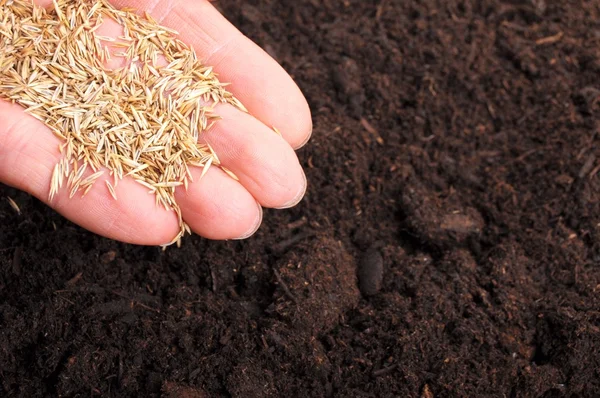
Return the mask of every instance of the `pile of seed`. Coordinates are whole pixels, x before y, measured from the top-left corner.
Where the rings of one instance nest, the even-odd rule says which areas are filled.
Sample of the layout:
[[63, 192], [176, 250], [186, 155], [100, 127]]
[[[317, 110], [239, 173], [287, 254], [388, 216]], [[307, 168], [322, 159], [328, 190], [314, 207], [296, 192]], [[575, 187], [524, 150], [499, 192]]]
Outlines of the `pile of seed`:
[[[193, 50], [176, 38], [177, 32], [159, 25], [147, 15], [142, 17], [130, 11], [116, 9], [103, 0], [57, 0], [49, 10], [32, 5], [32, 0], [0, 0], [0, 97], [21, 104], [29, 114], [46, 124], [61, 141], [62, 160], [56, 165], [50, 184], [50, 201], [60, 189], [67, 189], [71, 198], [79, 192], [85, 195], [105, 172], [111, 177], [105, 179], [106, 188], [116, 200], [115, 188], [121, 178], [130, 176], [156, 196], [156, 203], [177, 214], [181, 228], [173, 243], [178, 242], [189, 229], [183, 219], [174, 195], [176, 187], [187, 187], [192, 180], [189, 166], [203, 166], [203, 175], [212, 164], [219, 165], [218, 158], [210, 147], [197, 141], [218, 119], [213, 107], [219, 103], [229, 103], [244, 111], [242, 104], [228, 92], [216, 77], [211, 68], [202, 64]], [[95, 33], [108, 17], [123, 27], [123, 34], [116, 38], [103, 37]], [[123, 67], [111, 71], [105, 66], [112, 56], [124, 59]], [[122, 50], [112, 54], [107, 47], [107, 43]]]

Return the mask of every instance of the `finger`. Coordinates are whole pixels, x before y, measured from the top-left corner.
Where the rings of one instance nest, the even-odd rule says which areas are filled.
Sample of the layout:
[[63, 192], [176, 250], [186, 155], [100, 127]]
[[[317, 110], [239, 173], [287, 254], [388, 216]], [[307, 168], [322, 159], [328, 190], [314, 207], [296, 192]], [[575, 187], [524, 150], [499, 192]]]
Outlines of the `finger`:
[[79, 193], [71, 199], [66, 189], [61, 189], [50, 204], [48, 199], [53, 170], [61, 155], [58, 149], [60, 142], [41, 122], [26, 114], [20, 106], [0, 101], [0, 181], [29, 193], [47, 203], [68, 219], [93, 232], [106, 237], [130, 243], [149, 245], [161, 245], [170, 242], [178, 232], [178, 223], [175, 214], [155, 205], [154, 197], [148, 194], [146, 189], [130, 179], [123, 179], [115, 189], [118, 199], [114, 200], [103, 181], [99, 180], [84, 198]]
[[208, 131], [201, 136], [213, 149], [222, 165], [233, 172], [242, 184], [264, 207], [275, 208], [287, 208], [296, 205], [302, 198], [306, 190], [306, 178], [296, 155], [287, 142], [253, 117], [228, 105], [220, 105], [215, 108], [218, 115], [222, 118]]
[[180, 39], [192, 46], [207, 65], [214, 66], [222, 81], [233, 83], [229, 88], [248, 109], [251, 113], [269, 127], [276, 127], [295, 149], [307, 142], [312, 130], [312, 121], [309, 107], [299, 88], [283, 68], [264, 51], [245, 36], [230, 23], [206, 0], [187, 1], [179, 0], [112, 0], [111, 3], [120, 8], [127, 7], [145, 11], [162, 24], [180, 32]]
[[188, 190], [180, 189], [176, 190], [176, 199], [181, 208], [183, 217], [194, 232], [204, 237], [217, 240], [236, 239], [244, 239], [254, 234], [258, 229], [262, 220], [262, 209], [248, 191], [238, 182], [226, 175], [222, 170], [213, 167], [201, 178], [203, 170], [198, 168], [192, 168], [191, 172], [195, 182], [190, 184]]

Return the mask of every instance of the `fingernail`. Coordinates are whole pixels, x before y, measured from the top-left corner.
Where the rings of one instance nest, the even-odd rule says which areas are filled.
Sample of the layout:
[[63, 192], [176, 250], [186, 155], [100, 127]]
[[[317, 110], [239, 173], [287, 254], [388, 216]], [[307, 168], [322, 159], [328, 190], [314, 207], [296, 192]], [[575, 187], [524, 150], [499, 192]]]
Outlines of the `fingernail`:
[[238, 238], [233, 239], [235, 240], [243, 240], [248, 238], [254, 235], [259, 229], [262, 223], [263, 217], [263, 209], [261, 205], [257, 202], [258, 210], [259, 208], [258, 214], [253, 226], [249, 231]]
[[296, 206], [304, 197], [306, 193], [307, 188], [307, 184], [308, 184], [306, 175], [303, 170], [302, 172], [303, 180], [303, 185], [301, 189], [295, 197], [290, 201], [286, 204], [280, 207], [276, 207], [276, 209], [287, 209]]
[[304, 141], [299, 145], [294, 149], [296, 150], [303, 148], [308, 142], [309, 142], [312, 137], [313, 131], [312, 127], [308, 135]]

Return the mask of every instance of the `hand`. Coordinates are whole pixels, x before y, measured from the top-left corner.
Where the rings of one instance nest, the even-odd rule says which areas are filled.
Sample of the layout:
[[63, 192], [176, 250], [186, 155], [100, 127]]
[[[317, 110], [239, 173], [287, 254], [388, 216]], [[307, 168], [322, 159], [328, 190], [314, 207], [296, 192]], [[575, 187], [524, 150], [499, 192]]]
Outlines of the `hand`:
[[[194, 48], [205, 64], [213, 66], [221, 81], [232, 83], [228, 88], [249, 110], [249, 115], [227, 105], [221, 105], [216, 109], [222, 118], [203, 138], [214, 148], [222, 164], [238, 176], [239, 182], [231, 178], [215, 166], [200, 180], [201, 169], [192, 170], [195, 180], [187, 192], [181, 188], [176, 195], [185, 220], [195, 233], [211, 239], [244, 239], [256, 232], [262, 220], [262, 207], [287, 208], [295, 205], [303, 198], [306, 188], [306, 178], [294, 151], [309, 140], [312, 129], [310, 110], [301, 92], [287, 73], [270, 57], [235, 28], [206, 0], [113, 0], [112, 4], [119, 8], [128, 7], [147, 12], [161, 24], [177, 30], [180, 34], [179, 38]], [[77, 195], [69, 200], [67, 190], [60, 190], [49, 205], [70, 220], [95, 233], [124, 242], [147, 245], [161, 245], [170, 242], [178, 232], [179, 227], [176, 215], [155, 204], [154, 197], [138, 184], [126, 178], [116, 187], [118, 202], [99, 183], [84, 197]], [[20, 106], [0, 100], [0, 182], [26, 191], [47, 203], [53, 168], [60, 159], [59, 140], [40, 122], [25, 113]], [[118, 36], [119, 26], [115, 22], [105, 21], [101, 34]], [[39, 0], [38, 4], [49, 7], [51, 0]], [[282, 132], [282, 137], [272, 131], [273, 126]]]

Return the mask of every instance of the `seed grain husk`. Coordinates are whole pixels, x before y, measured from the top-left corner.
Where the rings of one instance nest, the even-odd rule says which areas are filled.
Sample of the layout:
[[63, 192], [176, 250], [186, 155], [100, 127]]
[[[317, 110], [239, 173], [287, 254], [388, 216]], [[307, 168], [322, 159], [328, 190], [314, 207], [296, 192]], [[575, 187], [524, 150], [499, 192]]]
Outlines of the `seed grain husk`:
[[10, 197], [7, 197], [7, 202], [8, 200], [9, 204], [15, 212], [19, 215], [21, 215], [21, 211], [19, 207], [15, 201]]

